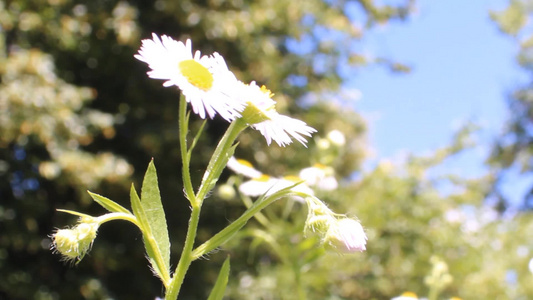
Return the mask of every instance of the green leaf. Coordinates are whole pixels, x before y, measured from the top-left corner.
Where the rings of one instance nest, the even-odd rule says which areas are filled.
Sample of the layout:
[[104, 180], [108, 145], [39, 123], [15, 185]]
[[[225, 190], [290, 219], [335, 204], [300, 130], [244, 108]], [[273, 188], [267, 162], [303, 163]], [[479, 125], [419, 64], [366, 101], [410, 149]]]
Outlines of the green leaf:
[[57, 209], [57, 211], [66, 213], [78, 216], [82, 218], [93, 218], [92, 216], [85, 214], [70, 210], [61, 209]]
[[223, 299], [223, 298], [228, 281], [230, 266], [230, 261], [228, 256], [225, 261], [220, 271], [214, 287], [210, 294], [208, 298], [208, 300], [219, 300]]
[[111, 212], [117, 212], [131, 214], [131, 212], [122, 206], [115, 202], [103, 196], [87, 191], [94, 201], [101, 205], [104, 208]]
[[210, 173], [212, 176], [210, 182], [206, 182], [207, 186], [207, 190], [208, 192], [212, 190], [215, 186], [218, 181], [221, 174], [230, 158], [234, 155], [235, 150], [238, 145], [238, 143], [236, 143], [228, 149], [226, 153], [220, 154], [224, 156], [223, 157], [216, 166], [214, 166]]
[[203, 132], [204, 128], [207, 123], [207, 120], [205, 120], [202, 124], [194, 138], [188, 151], [189, 158], [200, 137]]
[[299, 184], [298, 183], [280, 190], [266, 197], [266, 193], [262, 196], [237, 219], [195, 249], [192, 253], [193, 261], [215, 249], [229, 240], [245, 225], [249, 219], [266, 207], [280, 198], [293, 195], [298, 195], [298, 193], [291, 190], [293, 188]]
[[[143, 235], [143, 239], [148, 258], [151, 264], [153, 269], [157, 276], [165, 280], [167, 276], [168, 272], [168, 268], [164, 269], [165, 267], [163, 263], [164, 262], [158, 263], [157, 257], [161, 257], [157, 244], [154, 238], [143, 207], [135, 189], [132, 183], [130, 191], [130, 196], [132, 209], [141, 226], [141, 228]], [[163, 264], [163, 266], [159, 265]]]
[[170, 244], [167, 225], [164, 210], [162, 205], [155, 166], [152, 159], [149, 165], [143, 181], [141, 196], [141, 204], [146, 216], [146, 220], [151, 230], [151, 232], [161, 255], [166, 269], [170, 269]]
[[511, 1], [507, 8], [502, 11], [497, 12], [491, 11], [490, 14], [491, 18], [497, 23], [501, 31], [510, 35], [516, 36], [524, 27], [528, 22], [529, 16], [528, 18], [527, 10], [523, 3], [516, 1]]

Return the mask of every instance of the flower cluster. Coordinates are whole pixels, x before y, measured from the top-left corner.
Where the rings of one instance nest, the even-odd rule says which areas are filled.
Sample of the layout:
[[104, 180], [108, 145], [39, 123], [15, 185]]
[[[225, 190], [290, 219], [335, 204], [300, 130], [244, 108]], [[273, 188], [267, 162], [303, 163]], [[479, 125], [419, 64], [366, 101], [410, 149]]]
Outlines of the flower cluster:
[[292, 189], [308, 195], [314, 195], [313, 188], [329, 191], [338, 188], [338, 183], [334, 175], [333, 168], [319, 164], [315, 164], [314, 166], [302, 169], [297, 176], [287, 176], [280, 178], [273, 177], [262, 173], [258, 170], [248, 161], [231, 157], [227, 163], [228, 168], [238, 174], [251, 179], [239, 185], [239, 191], [248, 196], [256, 197], [264, 194], [268, 195], [287, 187], [299, 184]]
[[273, 95], [265, 86], [260, 87], [254, 82], [246, 84], [238, 80], [228, 68], [223, 57], [216, 52], [209, 56], [203, 55], [197, 50], [193, 56], [191, 40], [182, 43], [164, 35], [160, 37], [154, 33], [151, 39], [143, 39], [141, 48], [135, 58], [148, 64], [150, 70], [148, 74], [150, 78], [166, 80], [163, 85], [167, 87], [176, 86], [181, 90], [187, 102], [191, 104], [193, 111], [202, 118], [206, 118], [207, 114], [212, 119], [217, 113], [229, 122], [241, 117], [248, 125], [257, 130], [263, 135], [269, 145], [274, 141], [280, 146], [287, 146], [294, 139], [305, 145], [308, 136], [317, 131], [304, 122], [278, 113], [275, 108], [275, 101], [271, 99]]
[[306, 230], [314, 232], [320, 236], [324, 245], [337, 251], [345, 253], [356, 252], [360, 252], [366, 250], [366, 242], [367, 238], [361, 225], [358, 221], [336, 214], [327, 207], [324, 203], [314, 196], [314, 193], [310, 186], [314, 186], [318, 188], [337, 188], [337, 182], [332, 174], [332, 170], [325, 166], [321, 165], [317, 165], [304, 169], [300, 172], [300, 176], [290, 176], [282, 178], [274, 178], [264, 174], [254, 168], [250, 162], [232, 157], [228, 162], [228, 168], [241, 175], [252, 179], [243, 183], [239, 187], [239, 191], [247, 196], [256, 197], [263, 195], [267, 196], [281, 190], [292, 186], [291, 190], [299, 193], [302, 196], [292, 197], [298, 200], [307, 203], [309, 209], [306, 224]]
[[[263, 195], [267, 196], [288, 187], [294, 186], [292, 190], [308, 195], [314, 195], [313, 190], [305, 183], [303, 179], [297, 176], [287, 176], [278, 178], [267, 175], [255, 169], [251, 163], [245, 160], [233, 158], [232, 156], [228, 162], [227, 167], [236, 173], [245, 177], [252, 178], [239, 186], [239, 191], [245, 195], [253, 197], [257, 197]], [[302, 200], [302, 197], [293, 197], [298, 200]]]

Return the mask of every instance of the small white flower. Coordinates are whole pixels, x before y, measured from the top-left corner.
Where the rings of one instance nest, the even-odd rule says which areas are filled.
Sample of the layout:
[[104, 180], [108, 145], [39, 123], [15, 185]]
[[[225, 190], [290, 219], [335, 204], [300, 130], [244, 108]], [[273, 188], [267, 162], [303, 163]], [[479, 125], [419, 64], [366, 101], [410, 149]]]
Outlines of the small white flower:
[[311, 137], [312, 132], [313, 134], [317, 130], [309, 126], [303, 121], [279, 114], [275, 109], [275, 101], [270, 98], [274, 95], [265, 87], [258, 87], [254, 81], [247, 85], [241, 82], [238, 95], [239, 99], [246, 102], [247, 106], [242, 113], [243, 119], [253, 128], [259, 131], [265, 138], [269, 146], [273, 140], [280, 146], [285, 146], [291, 143], [293, 138], [306, 146], [307, 139], [303, 136]]
[[205, 119], [207, 113], [211, 119], [218, 113], [229, 122], [240, 116], [240, 112], [244, 109], [247, 103], [238, 101], [235, 97], [231, 97], [231, 88], [237, 81], [233, 73], [229, 71], [223, 57], [216, 52], [210, 56], [202, 56], [200, 51], [196, 51], [193, 57], [191, 40], [187, 39], [186, 43], [176, 41], [169, 37], [164, 35], [160, 38], [154, 33], [151, 39], [142, 40], [142, 45], [138, 53], [134, 57], [148, 64], [151, 69], [148, 73], [150, 78], [167, 80], [162, 84], [166, 87], [173, 86], [180, 88], [186, 99], [191, 105], [194, 112]]
[[227, 167], [236, 173], [244, 176], [250, 178], [258, 178], [262, 176], [263, 174], [259, 171], [255, 169], [251, 163], [243, 159], [236, 159], [235, 157], [231, 157], [227, 163]]
[[352, 219], [344, 218], [331, 223], [330, 224], [325, 237], [324, 242], [336, 249], [337, 251], [349, 253], [350, 252], [361, 252], [366, 250], [366, 244], [367, 238], [363, 228], [360, 223]]
[[336, 179], [333, 175], [334, 170], [330, 167], [320, 164], [315, 164], [314, 166], [302, 169], [299, 174], [299, 177], [303, 179], [310, 186], [315, 186], [319, 189], [328, 191], [336, 189], [338, 187], [338, 183]]
[[[302, 181], [302, 179], [298, 177], [293, 177], [289, 176], [282, 178], [274, 178], [263, 174], [259, 177], [243, 183], [239, 186], [239, 190], [244, 194], [253, 197], [257, 197], [266, 194], [267, 196]], [[310, 195], [314, 195], [313, 191], [304, 183], [301, 183], [292, 188], [293, 191], [301, 192]], [[301, 201], [302, 199], [299, 197], [294, 197]]]
[[346, 141], [344, 134], [341, 131], [337, 130], [331, 130], [327, 135], [328, 140], [335, 145], [339, 147], [341, 147], [345, 145]]

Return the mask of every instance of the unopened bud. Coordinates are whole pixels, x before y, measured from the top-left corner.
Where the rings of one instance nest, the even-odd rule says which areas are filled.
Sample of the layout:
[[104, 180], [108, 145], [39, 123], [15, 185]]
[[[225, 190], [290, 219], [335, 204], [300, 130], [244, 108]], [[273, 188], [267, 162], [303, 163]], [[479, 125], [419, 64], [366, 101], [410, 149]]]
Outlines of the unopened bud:
[[338, 251], [347, 253], [359, 251], [360, 252], [366, 250], [366, 244], [367, 238], [360, 223], [352, 219], [344, 218], [331, 223], [324, 239], [324, 242]]
[[335, 222], [335, 221], [334, 217], [327, 215], [312, 215], [307, 218], [305, 226], [305, 231], [311, 230], [313, 232], [323, 233], [327, 231], [331, 222]]
[[53, 240], [52, 248], [63, 256], [64, 260], [68, 261], [81, 260], [90, 249], [96, 236], [99, 224], [95, 222], [91, 222], [87, 223], [81, 223], [71, 229], [61, 229], [59, 230], [51, 236]]
[[235, 198], [236, 194], [235, 190], [232, 185], [228, 184], [223, 184], [218, 187], [218, 194], [221, 199], [226, 200], [231, 200]]

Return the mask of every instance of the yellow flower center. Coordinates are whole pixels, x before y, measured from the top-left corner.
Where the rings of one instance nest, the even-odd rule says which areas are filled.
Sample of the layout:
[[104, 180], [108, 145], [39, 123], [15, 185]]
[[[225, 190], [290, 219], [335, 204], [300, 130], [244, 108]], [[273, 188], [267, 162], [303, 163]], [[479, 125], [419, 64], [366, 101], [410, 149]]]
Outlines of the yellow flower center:
[[195, 60], [191, 59], [192, 60], [185, 60], [180, 62], [178, 66], [181, 73], [187, 79], [189, 83], [202, 90], [207, 91], [212, 87], [213, 83], [213, 77], [209, 70], [201, 64]]
[[315, 163], [313, 166], [319, 169], [323, 170], [327, 169], [327, 166], [324, 165], [319, 163]]
[[241, 159], [237, 159], [237, 162], [242, 165], [250, 168], [253, 168], [253, 165], [249, 162], [247, 160]]
[[259, 177], [254, 179], [253, 180], [261, 182], [266, 182], [270, 180], [270, 176], [263, 174]]
[[295, 183], [303, 181], [300, 177], [292, 175], [288, 175], [283, 177], [284, 179]]
[[266, 96], [267, 94], [269, 98], [271, 98], [275, 95], [264, 85], [262, 85], [260, 89], [261, 91], [262, 92], [266, 94]]
[[418, 299], [418, 297], [415, 293], [407, 291], [407, 292], [402, 293], [401, 296], [406, 297], [410, 297], [414, 299]]

